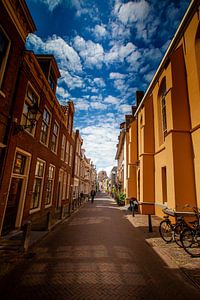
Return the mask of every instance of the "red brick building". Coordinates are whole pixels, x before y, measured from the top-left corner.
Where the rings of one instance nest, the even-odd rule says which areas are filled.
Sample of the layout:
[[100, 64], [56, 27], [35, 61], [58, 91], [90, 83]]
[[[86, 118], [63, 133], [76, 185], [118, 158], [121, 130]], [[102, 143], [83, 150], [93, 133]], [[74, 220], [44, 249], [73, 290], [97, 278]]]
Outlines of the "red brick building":
[[[23, 59], [23, 52], [26, 38], [29, 33], [34, 32], [36, 28], [24, 0], [20, 1], [2, 0], [0, 3], [0, 187], [2, 182], [1, 178], [5, 168], [5, 158], [7, 150], [7, 144], [9, 136], [10, 127], [12, 123], [12, 115], [14, 107], [13, 106], [19, 70]], [[5, 194], [1, 199], [1, 208], [5, 200]]]
[[66, 107], [61, 106], [57, 100], [55, 95], [57, 80], [60, 74], [53, 56], [37, 56], [29, 51], [25, 51], [23, 63], [19, 77], [13, 116], [14, 121], [12, 125], [5, 168], [6, 170], [2, 179], [3, 184], [0, 193], [7, 196], [4, 208], [1, 212], [2, 216], [2, 229], [4, 234], [15, 228], [18, 228], [29, 219], [37, 223], [47, 217], [49, 210], [55, 217], [56, 211], [60, 212], [61, 207], [69, 205], [70, 201], [71, 187], [71, 178], [73, 163], [74, 143], [72, 135], [74, 107], [72, 102], [68, 102]]
[[[36, 55], [30, 51], [24, 51], [24, 45], [27, 34], [34, 31], [35, 27], [24, 1], [19, 1], [19, 10], [15, 15], [14, 11], [10, 12], [14, 1], [1, 1], [0, 6], [0, 33], [10, 47], [5, 46], [4, 52], [0, 53], [0, 66], [4, 71], [4, 77], [0, 78], [0, 107], [1, 121], [0, 126], [1, 148], [5, 154], [1, 158], [0, 216], [0, 233], [4, 234], [21, 227], [28, 220], [32, 220], [33, 226], [42, 226], [42, 222], [46, 223], [50, 211], [54, 219], [59, 218], [61, 213], [69, 211], [72, 188], [72, 175], [74, 151], [73, 126], [74, 107], [73, 102], [68, 102], [66, 106], [61, 106], [56, 98], [56, 92], [57, 80], [60, 75], [55, 59], [50, 55]], [[23, 31], [23, 38], [20, 36]]]

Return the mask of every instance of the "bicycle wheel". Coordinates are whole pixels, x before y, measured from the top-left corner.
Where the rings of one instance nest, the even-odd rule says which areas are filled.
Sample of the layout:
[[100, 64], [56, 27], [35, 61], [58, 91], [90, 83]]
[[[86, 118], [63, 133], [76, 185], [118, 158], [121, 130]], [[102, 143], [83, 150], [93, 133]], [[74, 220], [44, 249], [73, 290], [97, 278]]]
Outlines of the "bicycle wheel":
[[173, 231], [172, 225], [171, 225], [170, 221], [163, 220], [163, 222], [162, 220], [159, 226], [159, 231], [160, 235], [164, 241], [168, 243], [172, 241], [173, 237], [172, 233]]
[[193, 257], [200, 257], [200, 231], [196, 230], [189, 229], [185, 229], [181, 234], [180, 239], [183, 246], [183, 249], [189, 254]]
[[184, 226], [183, 224], [179, 223], [175, 225], [173, 229], [173, 239], [179, 247], [183, 247], [182, 242], [181, 244], [180, 236], [185, 227]]

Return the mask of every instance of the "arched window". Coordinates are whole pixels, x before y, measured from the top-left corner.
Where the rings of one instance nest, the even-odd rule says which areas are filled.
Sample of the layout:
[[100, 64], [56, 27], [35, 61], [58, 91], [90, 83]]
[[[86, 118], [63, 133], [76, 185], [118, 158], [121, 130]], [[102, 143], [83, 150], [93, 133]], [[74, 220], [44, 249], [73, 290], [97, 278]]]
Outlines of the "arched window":
[[159, 123], [159, 127], [160, 135], [159, 133], [160, 138], [160, 142], [163, 142], [164, 140], [164, 138], [167, 132], [167, 120], [166, 103], [166, 79], [164, 78], [161, 83], [159, 90], [158, 97], [158, 107], [159, 111], [158, 112]]

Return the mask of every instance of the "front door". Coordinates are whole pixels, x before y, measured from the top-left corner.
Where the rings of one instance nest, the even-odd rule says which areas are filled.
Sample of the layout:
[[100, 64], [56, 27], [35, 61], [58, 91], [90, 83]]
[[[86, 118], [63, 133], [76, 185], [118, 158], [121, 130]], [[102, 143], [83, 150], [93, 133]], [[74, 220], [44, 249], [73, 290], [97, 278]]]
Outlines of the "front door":
[[3, 234], [7, 234], [7, 233], [15, 228], [15, 224], [18, 210], [18, 207], [21, 195], [23, 180], [22, 178], [17, 178], [13, 177], [11, 181], [10, 189], [8, 199], [6, 211], [4, 220], [3, 233]]
[[13, 229], [20, 227], [22, 219], [26, 192], [27, 182], [30, 164], [30, 155], [26, 152], [21, 153], [20, 151], [16, 151], [15, 159], [11, 176], [10, 189], [9, 187], [7, 203], [4, 220], [2, 233], [5, 234], [9, 233]]

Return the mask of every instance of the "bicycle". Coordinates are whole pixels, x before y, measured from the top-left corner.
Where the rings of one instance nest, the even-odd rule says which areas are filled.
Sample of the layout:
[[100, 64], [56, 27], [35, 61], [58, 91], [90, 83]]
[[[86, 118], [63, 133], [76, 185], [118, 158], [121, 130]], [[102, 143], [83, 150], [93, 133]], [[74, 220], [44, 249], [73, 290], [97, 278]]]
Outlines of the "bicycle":
[[159, 226], [159, 231], [160, 235], [165, 242], [168, 243], [175, 241], [176, 243], [179, 247], [183, 247], [180, 238], [181, 232], [186, 228], [188, 227], [188, 223], [185, 220], [183, 216], [177, 216], [176, 222], [174, 225], [169, 218], [169, 215], [175, 216], [176, 213], [174, 211], [173, 214], [166, 208], [162, 211], [167, 215], [163, 217], [166, 220], [161, 221], [160, 225]]
[[193, 208], [193, 210], [198, 220], [198, 223], [195, 223], [191, 226], [183, 230], [180, 236], [180, 240], [182, 244], [184, 250], [192, 257], [200, 257], [200, 210], [197, 208]]

